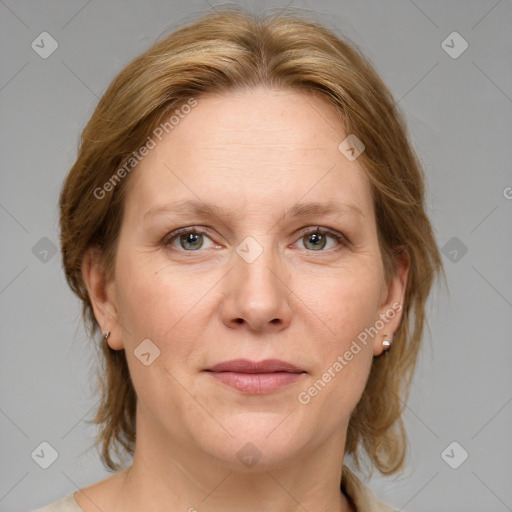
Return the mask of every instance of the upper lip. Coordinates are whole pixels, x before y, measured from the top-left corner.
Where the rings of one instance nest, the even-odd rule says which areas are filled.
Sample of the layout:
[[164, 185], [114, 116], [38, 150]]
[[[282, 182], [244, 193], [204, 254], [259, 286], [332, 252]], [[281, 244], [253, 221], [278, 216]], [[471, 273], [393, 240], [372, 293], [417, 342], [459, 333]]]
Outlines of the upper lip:
[[261, 361], [253, 361], [245, 359], [236, 359], [233, 360], [222, 362], [206, 369], [206, 371], [217, 372], [232, 372], [256, 374], [257, 373], [273, 373], [277, 372], [300, 373], [304, 373], [304, 370], [290, 363], [275, 359], [269, 359]]

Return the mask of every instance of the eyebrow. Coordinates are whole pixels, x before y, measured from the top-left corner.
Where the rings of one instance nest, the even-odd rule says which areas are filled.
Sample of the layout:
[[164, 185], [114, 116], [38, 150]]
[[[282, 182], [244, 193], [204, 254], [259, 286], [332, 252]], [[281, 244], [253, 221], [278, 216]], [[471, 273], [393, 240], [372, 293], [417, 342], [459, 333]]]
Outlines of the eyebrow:
[[364, 214], [360, 208], [354, 204], [346, 203], [340, 203], [336, 201], [331, 201], [327, 203], [321, 203], [313, 202], [298, 204], [294, 205], [286, 214], [286, 216], [297, 217], [301, 217], [309, 215], [332, 214], [340, 213], [343, 214], [355, 214], [364, 218]]
[[[182, 214], [205, 215], [222, 219], [226, 219], [232, 216], [228, 211], [218, 205], [197, 200], [187, 200], [164, 205], [158, 205], [149, 209], [143, 216], [144, 219], [166, 213], [178, 215]], [[298, 203], [293, 206], [285, 213], [284, 217], [298, 218], [313, 215], [350, 214], [354, 214], [364, 218], [365, 216], [361, 210], [357, 205], [348, 203], [342, 203], [335, 201], [331, 201], [326, 203], [311, 202], [305, 203]]]

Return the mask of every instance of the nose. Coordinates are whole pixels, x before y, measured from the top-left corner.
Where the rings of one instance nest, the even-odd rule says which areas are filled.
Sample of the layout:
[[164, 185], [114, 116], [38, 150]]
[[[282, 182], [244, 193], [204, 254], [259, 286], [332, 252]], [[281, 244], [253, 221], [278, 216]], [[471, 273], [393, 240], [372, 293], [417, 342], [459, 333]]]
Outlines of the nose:
[[262, 331], [277, 332], [287, 328], [291, 322], [292, 314], [292, 305], [290, 301], [293, 294], [290, 288], [290, 276], [284, 265], [279, 260], [279, 256], [270, 250], [265, 249], [255, 261], [249, 262], [237, 254], [234, 255], [234, 268], [226, 277], [224, 284], [225, 288], [221, 314], [223, 323], [230, 328], [239, 328], [243, 326], [254, 331]]

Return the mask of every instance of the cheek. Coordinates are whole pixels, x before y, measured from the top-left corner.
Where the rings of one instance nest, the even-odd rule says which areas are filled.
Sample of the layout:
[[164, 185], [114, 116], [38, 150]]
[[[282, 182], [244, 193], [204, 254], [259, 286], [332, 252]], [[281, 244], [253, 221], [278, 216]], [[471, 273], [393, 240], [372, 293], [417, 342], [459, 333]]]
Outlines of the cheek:
[[133, 255], [119, 258], [118, 267], [116, 274], [118, 295], [118, 314], [127, 323], [126, 328], [130, 333], [160, 340], [172, 331], [177, 329], [182, 320], [189, 314], [198, 302], [208, 284], [204, 279], [194, 275], [171, 271], [164, 265], [155, 265], [151, 255]]
[[[123, 328], [122, 336], [131, 377], [137, 393], [145, 404], [153, 411], [158, 411], [164, 400], [167, 407], [173, 410], [169, 413], [183, 414], [178, 411], [179, 400], [165, 400], [169, 396], [180, 397], [183, 393], [179, 384], [182, 380], [181, 374], [184, 369], [202, 331], [202, 326], [190, 320], [201, 311], [200, 298], [205, 294], [205, 288], [199, 278], [170, 271], [168, 267], [155, 265], [150, 255], [141, 255], [133, 254], [119, 257], [116, 269], [116, 287], [117, 309], [119, 321]], [[150, 364], [145, 365], [141, 354], [150, 352]], [[142, 345], [143, 340], [151, 340], [151, 344]], [[187, 406], [186, 398], [181, 406]]]
[[[194, 363], [197, 359], [196, 353], [204, 348], [204, 337], [208, 326], [212, 321], [212, 315], [216, 310], [212, 303], [219, 276], [213, 272], [198, 274], [187, 268], [181, 271], [175, 267], [171, 268], [165, 261], [150, 254], [137, 255], [136, 253], [119, 259], [117, 278], [118, 302], [118, 315], [123, 328], [123, 340], [134, 383], [138, 391], [150, 390], [163, 385], [170, 386], [169, 393], [176, 395], [180, 390], [175, 380], [182, 381], [186, 374], [195, 371]], [[151, 366], [146, 367], [137, 360], [137, 348], [145, 338], [151, 340], [159, 350], [159, 356]]]
[[303, 300], [311, 309], [310, 318], [315, 313], [322, 322], [327, 334], [325, 340], [337, 350], [341, 349], [361, 332], [374, 323], [378, 316], [381, 290], [382, 277], [375, 266], [350, 267], [320, 279], [315, 279], [315, 286], [311, 286], [311, 282], [305, 281], [304, 286]]
[[[313, 408], [317, 407], [332, 410], [332, 426], [345, 419], [346, 412], [353, 409], [362, 395], [373, 359], [372, 338], [366, 334], [366, 329], [373, 325], [378, 317], [382, 275], [378, 272], [379, 265], [345, 268], [336, 275], [317, 280], [318, 287], [309, 287], [307, 297], [304, 301], [317, 315], [322, 321], [324, 334], [315, 338], [317, 362], [307, 388], [303, 389], [301, 403], [311, 403]], [[309, 312], [310, 322], [318, 322], [313, 314]]]

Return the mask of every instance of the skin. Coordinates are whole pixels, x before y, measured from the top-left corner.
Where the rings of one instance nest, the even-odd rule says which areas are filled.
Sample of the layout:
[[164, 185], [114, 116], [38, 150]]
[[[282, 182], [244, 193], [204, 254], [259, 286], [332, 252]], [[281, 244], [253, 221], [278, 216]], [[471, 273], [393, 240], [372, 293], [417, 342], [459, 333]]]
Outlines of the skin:
[[[146, 510], [255, 511], [348, 511], [354, 508], [339, 489], [347, 428], [351, 412], [361, 398], [373, 359], [383, 353], [382, 337], [397, 331], [401, 316], [399, 312], [306, 406], [298, 402], [298, 394], [312, 386], [367, 326], [371, 326], [396, 302], [402, 303], [409, 266], [407, 258], [397, 259], [395, 275], [389, 287], [385, 282], [369, 181], [357, 159], [350, 162], [337, 148], [346, 135], [341, 120], [326, 102], [301, 91], [258, 89], [198, 97], [198, 105], [137, 165], [130, 178], [113, 279], [107, 280], [95, 251], [89, 251], [81, 269], [102, 331], [112, 331], [108, 343], [115, 350], [124, 349], [137, 395], [137, 444], [133, 463], [128, 469], [76, 493], [76, 501], [86, 512]], [[237, 357], [259, 361], [273, 357], [292, 363], [305, 371], [295, 383], [267, 395], [247, 395], [219, 382], [203, 369]], [[202, 214], [144, 214], [156, 206], [189, 199], [210, 202], [225, 209], [229, 216], [219, 218]], [[362, 214], [350, 211], [293, 218], [285, 214], [295, 203], [335, 201], [356, 206]], [[182, 227], [208, 227], [211, 231], [193, 245], [177, 237], [166, 247], [165, 236]], [[147, 337], [160, 349], [160, 356], [147, 367], [133, 354], [138, 345]], [[263, 252], [250, 264], [235, 251], [248, 235], [259, 243]], [[319, 226], [332, 229], [349, 239], [345, 246], [329, 236], [316, 247], [309, 233]], [[249, 469], [236, 454], [249, 441], [262, 457]]]

